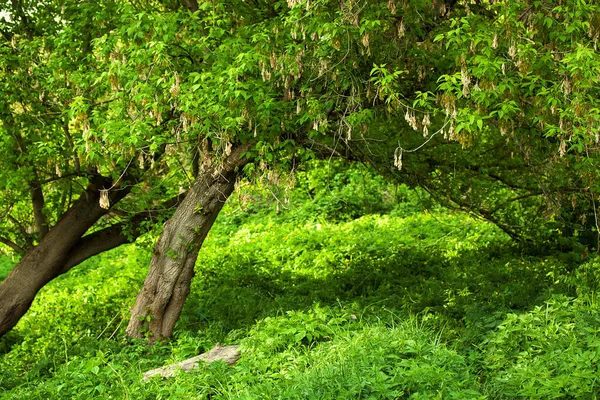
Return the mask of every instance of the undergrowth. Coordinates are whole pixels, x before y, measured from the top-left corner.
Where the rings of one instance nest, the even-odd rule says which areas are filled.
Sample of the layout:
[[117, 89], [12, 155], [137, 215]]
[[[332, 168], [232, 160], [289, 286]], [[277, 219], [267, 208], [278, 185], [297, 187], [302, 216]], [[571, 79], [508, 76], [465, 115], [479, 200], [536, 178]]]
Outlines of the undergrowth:
[[[115, 399], [414, 399], [596, 398], [598, 394], [600, 327], [598, 296], [600, 260], [592, 257], [577, 265], [564, 263], [561, 253], [537, 257], [527, 255], [494, 226], [434, 206], [423, 192], [387, 184], [364, 169], [333, 163], [297, 173], [298, 186], [291, 192], [273, 193], [274, 189], [256, 186], [243, 187], [227, 206], [203, 246], [196, 267], [196, 278], [171, 342], [150, 347], [144, 342], [123, 339], [129, 312], [144, 278], [151, 254], [149, 245], [127, 246], [95, 257], [42, 289], [28, 314], [0, 342], [0, 399], [110, 398]], [[233, 366], [215, 363], [167, 380], [156, 378], [144, 383], [140, 375], [148, 370], [197, 355], [218, 344], [241, 344], [242, 358]], [[0, 280], [7, 275], [13, 260], [0, 257]]]

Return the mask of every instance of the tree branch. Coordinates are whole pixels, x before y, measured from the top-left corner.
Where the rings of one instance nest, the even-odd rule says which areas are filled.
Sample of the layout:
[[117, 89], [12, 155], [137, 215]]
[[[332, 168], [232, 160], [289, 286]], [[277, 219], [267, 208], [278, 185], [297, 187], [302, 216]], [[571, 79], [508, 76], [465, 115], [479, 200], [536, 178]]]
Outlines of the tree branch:
[[79, 172], [73, 172], [71, 173], [64, 174], [60, 176], [56, 175], [52, 175], [52, 176], [39, 182], [41, 186], [42, 185], [62, 179], [67, 178], [69, 178], [75, 176], [84, 176], [86, 175]]
[[73, 156], [74, 167], [77, 174], [80, 172], [80, 162], [79, 157], [74, 147], [73, 141], [69, 131], [68, 124], [68, 122], [67, 122], [63, 124], [64, 133], [71, 152], [72, 152]]
[[25, 229], [22, 224], [11, 215], [10, 214], [6, 216], [10, 222], [15, 225], [15, 226], [19, 231], [24, 241], [27, 245], [28, 247], [32, 247], [33, 243], [30, 236]]
[[134, 241], [137, 236], [127, 236], [122, 232], [127, 225], [124, 223], [119, 223], [85, 236], [81, 238], [69, 253], [62, 270], [63, 274], [75, 266], [87, 259], [102, 252], [118, 247], [121, 245]]
[[30, 191], [34, 217], [35, 221], [36, 227], [39, 233], [41, 239], [45, 237], [49, 230], [48, 223], [44, 211], [45, 202], [41, 184], [35, 180], [30, 183]]
[[199, 7], [197, 1], [198, 0], [184, 0], [184, 5], [189, 11], [193, 13], [197, 11]]
[[6, 238], [2, 237], [0, 237], [0, 243], [2, 243], [8, 246], [14, 250], [17, 253], [21, 255], [25, 254], [26, 250], [15, 243]]
[[186, 194], [185, 192], [166, 201], [162, 204], [163, 208], [159, 210], [145, 211], [136, 214], [128, 221], [120, 222], [82, 237], [71, 250], [66, 260], [61, 273], [65, 273], [78, 264], [93, 256], [118, 247], [124, 244], [132, 243], [140, 236], [149, 230], [144, 226], [144, 222], [153, 220], [162, 215], [166, 215], [177, 205], [182, 201]]

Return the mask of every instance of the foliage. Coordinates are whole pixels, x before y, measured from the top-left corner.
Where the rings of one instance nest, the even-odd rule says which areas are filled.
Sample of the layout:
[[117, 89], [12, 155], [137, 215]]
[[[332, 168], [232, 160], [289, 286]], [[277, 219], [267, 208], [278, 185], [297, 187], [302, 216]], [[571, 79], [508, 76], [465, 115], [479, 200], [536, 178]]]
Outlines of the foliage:
[[280, 218], [301, 223], [312, 221], [346, 221], [370, 214], [382, 214], [400, 210], [403, 202], [410, 203], [405, 212], [416, 212], [415, 205], [422, 199], [422, 203], [434, 207], [426, 193], [419, 194], [410, 190], [404, 185], [393, 184], [363, 165], [345, 162], [340, 159], [327, 160], [312, 160], [298, 167], [289, 178], [283, 181], [274, 179], [273, 175], [264, 179], [247, 180], [240, 183], [239, 189], [229, 201], [230, 205], [226, 219], [232, 222], [241, 223], [249, 215], [259, 214], [269, 215], [275, 207]]
[[[245, 176], [263, 185], [241, 190], [203, 246], [192, 291], [173, 343], [147, 348], [140, 342], [119, 342], [125, 310], [143, 279], [141, 265], [147, 265], [148, 251], [133, 247], [96, 259], [52, 283], [15, 330], [1, 340], [0, 398], [114, 397], [166, 398], [181, 397], [313, 398], [358, 396], [419, 398], [596, 397], [596, 370], [598, 259], [588, 254], [598, 249], [597, 215], [598, 41], [599, 8], [595, 1], [434, 1], [378, 2], [293, 0], [285, 2], [104, 1], [87, 3], [47, 1], [35, 3], [16, 1], [0, 6], [0, 97], [0, 214], [1, 242], [19, 253], [34, 247], [89, 183], [102, 176], [104, 191], [132, 190], [92, 231], [156, 207], [189, 184], [203, 164], [215, 163], [241, 143], [252, 143]], [[154, 381], [147, 387], [138, 380], [141, 371], [209, 349], [216, 342], [243, 342], [244, 358], [232, 369], [216, 364], [166, 383]], [[340, 157], [364, 162], [380, 174], [356, 165], [348, 170], [339, 161], [315, 162], [312, 169], [303, 164], [308, 160]], [[0, 277], [7, 275], [7, 258], [0, 259]], [[297, 179], [297, 191], [285, 192]], [[525, 246], [515, 247], [509, 237]]]
[[547, 398], [592, 398], [598, 395], [599, 390], [596, 384], [600, 325], [598, 317], [598, 306], [594, 303], [557, 296], [544, 305], [534, 307], [531, 311], [521, 314], [508, 314], [497, 330], [490, 334], [483, 343], [485, 349], [482, 362], [487, 379], [486, 391], [493, 397], [502, 395], [508, 397]]
[[[326, 201], [333, 185], [315, 184], [311, 201], [306, 194], [307, 185], [345, 173], [339, 165], [336, 174], [308, 170], [298, 173], [298, 188], [289, 192], [290, 206], [277, 213], [275, 200], [241, 211], [239, 201], [227, 205], [199, 255], [193, 286], [172, 342], [149, 347], [142, 341], [122, 341], [128, 308], [144, 278], [143, 265], [148, 265], [151, 249], [131, 246], [92, 259], [47, 286], [15, 330], [0, 341], [0, 398], [224, 398], [487, 398], [579, 398], [596, 391], [594, 371], [598, 325], [597, 313], [598, 261], [594, 256], [578, 267], [561, 260], [560, 254], [535, 257], [522, 254], [502, 231], [490, 224], [439, 208], [425, 209], [416, 193], [406, 188], [397, 190], [401, 199], [388, 214], [376, 215], [367, 206], [357, 218], [328, 219], [332, 210], [314, 205]], [[146, 384], [139, 379], [144, 371], [197, 355], [217, 344], [242, 343], [242, 359], [233, 367], [217, 363], [166, 381], [157, 378]], [[367, 173], [360, 179], [351, 179], [364, 173], [360, 167], [351, 166], [346, 177], [339, 176], [339, 182], [349, 182], [332, 190], [349, 202], [369, 181], [371, 196], [385, 195], [391, 187]], [[258, 203], [265, 187], [242, 187], [238, 199], [251, 194]], [[307, 208], [323, 212], [302, 223]]]
[[8, 255], [4, 255], [0, 254], [0, 281], [4, 279], [8, 274], [12, 268], [14, 264], [14, 259]]
[[[600, 67], [596, 50], [597, 46], [600, 9], [595, 1], [567, 1], [558, 2], [540, 1], [499, 1], [482, 4], [465, 16], [454, 16], [447, 30], [433, 39], [446, 49], [448, 58], [454, 62], [453, 72], [441, 74], [434, 101], [419, 101], [420, 105], [434, 112], [445, 112], [449, 118], [451, 134], [463, 143], [474, 143], [476, 147], [486, 142], [506, 145], [502, 152], [515, 160], [510, 163], [494, 162], [500, 169], [517, 167], [528, 173], [519, 174], [519, 182], [502, 172], [493, 171], [498, 180], [516, 192], [516, 198], [542, 198], [546, 209], [539, 208], [550, 223], [546, 223], [541, 236], [531, 232], [526, 235], [539, 240], [548, 237], [549, 229], [598, 249], [598, 235], [596, 221], [598, 171], [595, 166], [598, 156], [598, 108], [595, 82]], [[486, 161], [478, 167], [490, 176]], [[499, 159], [491, 147], [487, 157]], [[511, 219], [504, 215], [496, 215], [501, 220]], [[525, 213], [527, 220], [536, 218]], [[427, 99], [434, 98], [431, 92]]]
[[[367, 316], [358, 317], [353, 314], [344, 314], [339, 311], [317, 307], [303, 313], [291, 313], [287, 316], [274, 319], [267, 318], [251, 332], [250, 340], [245, 342], [245, 351], [252, 355], [249, 362], [240, 362], [239, 371], [234, 377], [234, 383], [252, 381], [253, 386], [234, 394], [240, 398], [321, 398], [325, 399], [348, 398], [427, 398], [433, 396], [448, 398], [483, 398], [478, 392], [475, 377], [471, 375], [464, 359], [441, 343], [435, 333], [415, 318], [400, 321], [390, 318], [391, 327], [381, 321], [369, 324]], [[278, 342], [287, 344], [288, 348], [284, 352], [277, 346]], [[294, 343], [309, 344], [309, 349]], [[307, 328], [319, 336], [313, 336], [307, 332]]]
[[[461, 2], [411, 0], [401, 7], [394, 1], [368, 3], [300, 0], [269, 4], [240, 2], [100, 2], [85, 4], [47, 2], [37, 8], [18, 2], [6, 8], [5, 65], [1, 71], [8, 81], [3, 97], [9, 99], [3, 112], [0, 129], [6, 143], [1, 193], [11, 217], [3, 221], [7, 240], [26, 248], [36, 243], [37, 234], [22, 234], [42, 220], [32, 220], [31, 189], [42, 190], [46, 200], [38, 216], [46, 215], [50, 226], [65, 211], [84, 185], [95, 173], [111, 178], [110, 188], [133, 184], [132, 194], [115, 207], [119, 216], [154, 207], [187, 185], [201, 166], [216, 162], [240, 143], [253, 143], [246, 155], [256, 161], [244, 170], [249, 176], [269, 175], [274, 181], [310, 157], [341, 157], [362, 161], [407, 185], [424, 187], [436, 200], [479, 215], [499, 225], [514, 238], [544, 243], [555, 231], [544, 223], [542, 193], [548, 185], [518, 147], [541, 148], [536, 160], [545, 160], [545, 142], [509, 143], [505, 150], [496, 131], [477, 140], [463, 135], [466, 122], [454, 118], [454, 94], [455, 72], [457, 55], [469, 38], [469, 32], [458, 31], [457, 21], [483, 20], [503, 7], [497, 4], [470, 8]], [[571, 216], [564, 216], [554, 224], [567, 236], [578, 236], [577, 224]], [[468, 116], [466, 102], [460, 115], [481, 130], [484, 118]], [[514, 184], [514, 171], [523, 171], [527, 185]], [[330, 204], [331, 209], [343, 209], [347, 204]], [[355, 199], [377, 205], [376, 199]], [[562, 174], [572, 169], [560, 163]], [[348, 208], [349, 219], [358, 213]], [[35, 172], [33, 180], [22, 175]], [[23, 97], [22, 85], [30, 89]], [[554, 169], [542, 177], [556, 174]]]

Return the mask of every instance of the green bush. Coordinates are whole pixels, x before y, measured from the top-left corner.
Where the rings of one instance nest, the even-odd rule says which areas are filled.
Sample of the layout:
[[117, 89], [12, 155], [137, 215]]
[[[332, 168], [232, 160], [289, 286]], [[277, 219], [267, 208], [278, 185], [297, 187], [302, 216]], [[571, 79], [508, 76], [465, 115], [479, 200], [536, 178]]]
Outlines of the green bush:
[[600, 307], [596, 304], [561, 296], [557, 296], [544, 305], [535, 307], [529, 312], [517, 314], [508, 314], [500, 325], [483, 342], [483, 354], [482, 365], [486, 378], [485, 390], [493, 398], [507, 398], [511, 397], [548, 399], [555, 398], [594, 399], [600, 394], [600, 387], [598, 383], [600, 356]]
[[394, 399], [401, 398], [424, 399], [434, 398], [465, 399], [483, 398], [479, 391], [477, 380], [461, 356], [441, 342], [438, 334], [416, 318], [394, 321], [391, 326], [380, 321], [368, 322], [369, 316], [365, 315], [358, 316], [344, 311], [316, 306], [307, 312], [300, 313], [294, 312], [281, 317], [265, 319], [252, 330], [248, 338], [242, 342], [244, 346], [244, 356], [236, 367], [236, 373], [231, 377], [236, 399], [350, 399], [355, 398]]

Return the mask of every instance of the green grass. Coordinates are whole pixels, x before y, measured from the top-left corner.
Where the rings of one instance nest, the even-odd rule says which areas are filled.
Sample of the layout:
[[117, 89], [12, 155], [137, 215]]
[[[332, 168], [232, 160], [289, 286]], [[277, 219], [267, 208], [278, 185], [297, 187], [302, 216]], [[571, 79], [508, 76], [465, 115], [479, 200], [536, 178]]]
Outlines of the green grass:
[[[318, 193], [305, 196], [310, 178], [303, 178], [289, 209], [277, 214], [262, 201], [251, 207], [235, 199], [228, 206], [202, 248], [190, 294], [172, 342], [149, 347], [142, 341], [123, 340], [128, 312], [143, 281], [150, 257], [150, 246], [127, 246], [94, 258], [43, 288], [31, 309], [12, 332], [0, 340], [0, 399], [191, 399], [421, 399], [596, 398], [599, 392], [600, 307], [596, 293], [600, 284], [600, 260], [593, 258], [578, 266], [562, 262], [561, 253], [539, 257], [525, 256], [494, 226], [417, 202], [417, 194], [405, 188], [395, 189], [398, 203], [375, 210], [361, 201], [345, 202], [359, 187], [372, 181], [356, 178], [353, 184], [343, 180], [327, 189], [338, 197], [337, 201]], [[142, 372], [196, 355], [218, 344], [242, 344], [242, 359], [232, 367], [218, 363], [166, 380], [141, 381]], [[370, 198], [393, 190], [379, 182], [374, 182]], [[0, 277], [9, 270], [6, 258], [0, 260]], [[340, 218], [332, 219], [332, 213], [342, 210]]]
[[15, 260], [11, 257], [7, 255], [2, 255], [4, 254], [0, 253], [0, 282], [5, 279], [8, 274], [12, 268], [15, 262]]

